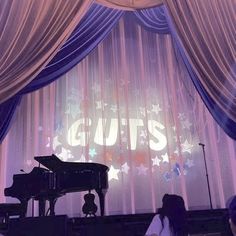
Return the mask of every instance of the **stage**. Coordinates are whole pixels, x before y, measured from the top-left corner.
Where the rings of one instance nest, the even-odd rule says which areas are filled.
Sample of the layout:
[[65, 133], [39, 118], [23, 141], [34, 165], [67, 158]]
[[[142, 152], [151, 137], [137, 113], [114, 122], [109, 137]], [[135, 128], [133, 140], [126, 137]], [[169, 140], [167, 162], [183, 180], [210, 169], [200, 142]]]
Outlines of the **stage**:
[[[5, 236], [80, 236], [93, 236], [97, 235], [108, 236], [143, 236], [154, 214], [152, 213], [147, 213], [145, 214], [123, 215], [106, 216], [102, 217], [98, 216], [94, 217], [82, 217], [70, 218], [65, 215], [38, 217], [28, 217], [20, 219], [18, 218], [11, 218], [8, 223], [2, 223], [0, 233]], [[188, 211], [188, 229], [189, 235], [231, 236], [231, 235], [228, 223], [227, 209], [217, 209], [215, 210], [206, 210]]]

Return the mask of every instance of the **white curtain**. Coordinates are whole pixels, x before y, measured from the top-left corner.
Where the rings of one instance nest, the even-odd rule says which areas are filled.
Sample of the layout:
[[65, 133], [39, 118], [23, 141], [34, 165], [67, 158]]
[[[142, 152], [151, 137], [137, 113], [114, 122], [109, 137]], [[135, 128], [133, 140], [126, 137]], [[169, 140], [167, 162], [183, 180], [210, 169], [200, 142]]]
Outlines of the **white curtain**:
[[[87, 57], [78, 65], [56, 82], [45, 88], [25, 96], [17, 112], [14, 123], [7, 137], [1, 147], [1, 174], [6, 177], [2, 181], [2, 188], [11, 186], [13, 174], [21, 173], [21, 168], [28, 174], [38, 163], [32, 158], [35, 156], [56, 154], [62, 161], [81, 162], [92, 162], [105, 164], [110, 168], [109, 175], [109, 188], [106, 197], [106, 215], [153, 212], [161, 205], [161, 200], [164, 193], [175, 193], [183, 196], [187, 209], [206, 209], [210, 207], [206, 176], [206, 167], [208, 172], [212, 202], [214, 208], [224, 207], [228, 198], [234, 194], [236, 189], [235, 167], [235, 146], [234, 141], [227, 137], [208, 112], [194, 88], [183, 63], [174, 49], [170, 35], [157, 35], [146, 31], [138, 26], [130, 16], [125, 16], [107, 38]], [[67, 214], [71, 216], [82, 216], [83, 196], [85, 192], [80, 193], [71, 193], [59, 199], [56, 208], [56, 214]], [[203, 149], [199, 143], [205, 144], [205, 154], [207, 167], [204, 163]], [[7, 197], [6, 201], [16, 201]], [[96, 204], [98, 199], [96, 195]], [[29, 206], [29, 215], [31, 211]]]

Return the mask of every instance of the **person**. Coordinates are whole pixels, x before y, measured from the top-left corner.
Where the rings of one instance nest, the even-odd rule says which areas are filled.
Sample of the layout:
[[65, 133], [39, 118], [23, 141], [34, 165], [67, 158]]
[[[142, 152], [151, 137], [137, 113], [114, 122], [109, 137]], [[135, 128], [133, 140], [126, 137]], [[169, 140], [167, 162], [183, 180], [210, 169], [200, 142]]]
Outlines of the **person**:
[[228, 208], [229, 216], [229, 222], [231, 230], [234, 236], [236, 236], [236, 196], [234, 196], [231, 201]]
[[186, 236], [187, 234], [187, 215], [185, 207], [183, 198], [180, 196], [172, 194], [166, 194], [163, 196], [162, 203], [162, 207], [154, 217], [146, 232], [145, 236]]

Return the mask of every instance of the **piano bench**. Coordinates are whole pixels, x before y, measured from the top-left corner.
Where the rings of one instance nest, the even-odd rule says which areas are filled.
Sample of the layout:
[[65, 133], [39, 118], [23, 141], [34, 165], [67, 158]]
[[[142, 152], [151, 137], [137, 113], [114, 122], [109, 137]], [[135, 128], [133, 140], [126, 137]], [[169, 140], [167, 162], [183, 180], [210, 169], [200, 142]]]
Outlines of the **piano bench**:
[[23, 212], [23, 208], [21, 203], [0, 203], [0, 214], [1, 224], [8, 224], [8, 223], [10, 216], [22, 216]]

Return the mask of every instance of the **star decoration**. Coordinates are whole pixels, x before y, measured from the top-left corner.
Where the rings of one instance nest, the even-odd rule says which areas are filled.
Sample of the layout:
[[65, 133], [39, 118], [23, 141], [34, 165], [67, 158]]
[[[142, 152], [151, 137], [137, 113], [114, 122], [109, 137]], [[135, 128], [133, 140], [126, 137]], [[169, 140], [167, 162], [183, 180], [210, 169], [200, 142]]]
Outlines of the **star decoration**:
[[110, 152], [106, 152], [105, 155], [106, 160], [111, 161], [112, 161], [112, 153]]
[[121, 171], [119, 169], [115, 169], [112, 164], [110, 167], [110, 169], [108, 173], [108, 179], [109, 181], [113, 179], [118, 180], [119, 180], [118, 175], [118, 173]]
[[92, 87], [92, 90], [96, 93], [94, 94], [99, 94], [101, 91], [101, 87], [98, 83], [94, 83]]
[[107, 106], [107, 104], [101, 101], [96, 101], [96, 105], [97, 103], [96, 107], [97, 111], [99, 109], [104, 110], [105, 106]]
[[93, 159], [95, 155], [97, 155], [95, 148], [90, 149], [92, 148], [89, 149], [89, 154]]
[[62, 161], [68, 161], [66, 160], [70, 159], [71, 154], [70, 151], [71, 150], [68, 150], [63, 147], [62, 147], [60, 155], [59, 153], [58, 156]]
[[62, 128], [63, 130], [63, 125], [61, 121], [60, 122], [56, 122], [55, 127], [55, 131], [60, 134], [61, 134]]
[[130, 82], [130, 81], [126, 79], [122, 79], [121, 82], [121, 86], [127, 86]]
[[191, 154], [191, 149], [193, 146], [194, 145], [190, 144], [186, 139], [185, 142], [181, 144], [182, 150], [182, 152], [187, 152]]
[[178, 117], [180, 120], [184, 120], [185, 118], [185, 114], [184, 113], [180, 113], [179, 112]]
[[46, 147], [49, 148], [51, 144], [51, 140], [50, 137], [47, 137], [47, 140]]
[[189, 159], [187, 159], [187, 162], [186, 160], [185, 165], [189, 168], [193, 167], [194, 165], [193, 160]]
[[169, 163], [169, 158], [167, 153], [165, 153], [165, 154], [160, 156], [163, 158], [162, 162], [166, 162]]
[[76, 102], [78, 101], [78, 95], [80, 94], [78, 90], [74, 88], [71, 89], [71, 93], [68, 97], [67, 100], [69, 101], [70, 100]]
[[86, 159], [83, 153], [78, 161], [79, 162], [86, 162]]
[[127, 163], [126, 161], [121, 167], [121, 171], [127, 174], [128, 174], [130, 168]]
[[143, 107], [139, 107], [140, 113], [141, 115], [145, 116], [146, 115], [145, 108]]
[[146, 173], [148, 169], [149, 168], [145, 167], [142, 163], [140, 166], [136, 167], [138, 171], [138, 175], [145, 175], [148, 173]]
[[80, 108], [78, 104], [67, 104], [67, 112], [66, 110], [65, 114], [68, 114], [72, 116], [73, 118], [74, 119], [75, 119], [77, 115], [81, 113], [81, 112]]
[[180, 176], [181, 175], [180, 166], [178, 163], [176, 163], [173, 169], [173, 172], [178, 176]]
[[160, 104], [156, 105], [152, 105], [152, 111], [157, 114], [161, 111], [162, 111], [162, 110], [159, 105]]
[[152, 164], [153, 166], [158, 165], [156, 166], [160, 166], [160, 164], [161, 160], [157, 157], [159, 156], [154, 157], [156, 158], [152, 158], [153, 163]]
[[115, 113], [116, 113], [118, 109], [117, 106], [118, 105], [111, 105], [111, 106], [110, 110], [114, 112]]
[[172, 176], [171, 175], [169, 172], [165, 172], [163, 176], [166, 181], [170, 181]]
[[140, 137], [143, 137], [145, 140], [147, 137], [147, 131], [145, 130], [141, 130], [140, 133]]
[[55, 136], [53, 140], [53, 150], [55, 151], [57, 147], [62, 145], [60, 141], [59, 143], [58, 136]]
[[183, 128], [188, 129], [189, 130], [192, 125], [189, 121], [190, 120], [185, 119], [187, 120], [182, 121], [181, 123]]

